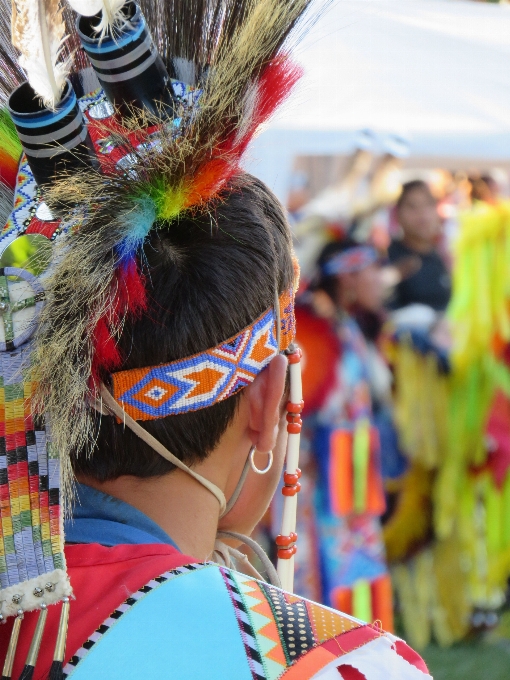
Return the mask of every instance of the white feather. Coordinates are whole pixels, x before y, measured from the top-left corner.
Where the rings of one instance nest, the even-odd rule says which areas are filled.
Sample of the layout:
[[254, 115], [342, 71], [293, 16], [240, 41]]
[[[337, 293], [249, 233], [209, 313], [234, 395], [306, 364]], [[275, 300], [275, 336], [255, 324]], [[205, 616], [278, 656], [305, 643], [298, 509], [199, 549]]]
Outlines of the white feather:
[[73, 10], [82, 16], [91, 17], [101, 12], [101, 19], [99, 23], [95, 28], [98, 33], [102, 36], [112, 28], [121, 26], [126, 23], [125, 19], [121, 11], [127, 0], [68, 0], [69, 3]]
[[103, 0], [68, 0], [69, 4], [75, 12], [82, 16], [89, 17], [99, 13], [103, 8]]
[[42, 99], [45, 106], [51, 109], [55, 109], [59, 102], [70, 67], [70, 60], [64, 62], [60, 61], [62, 45], [65, 39], [65, 26], [58, 0], [13, 0], [12, 27], [12, 43], [21, 53], [19, 60], [20, 66], [26, 71], [28, 80], [33, 89]]

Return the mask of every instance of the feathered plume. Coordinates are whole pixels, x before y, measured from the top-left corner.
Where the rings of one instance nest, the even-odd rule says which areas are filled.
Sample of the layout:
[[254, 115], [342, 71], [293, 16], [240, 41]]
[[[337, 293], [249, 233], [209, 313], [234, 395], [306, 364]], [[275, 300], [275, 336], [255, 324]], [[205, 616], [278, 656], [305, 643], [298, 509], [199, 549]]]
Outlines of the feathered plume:
[[19, 160], [22, 150], [16, 131], [7, 111], [4, 106], [11, 93], [26, 78], [18, 63], [18, 55], [11, 42], [11, 26], [10, 22], [11, 10], [11, 0], [0, 0], [0, 231], [3, 227], [13, 207], [14, 191]]
[[11, 42], [11, 0], [0, 0], [0, 106], [4, 105], [12, 91], [25, 80], [25, 76], [18, 62], [18, 54]]
[[214, 63], [215, 54], [220, 41], [228, 43], [236, 29], [241, 23], [247, 12], [249, 3], [244, 1], [228, 0], [221, 2], [211, 2], [207, 0], [189, 0], [185, 3], [181, 0], [167, 0], [163, 1], [141, 0], [139, 4], [150, 27], [152, 36], [168, 72], [174, 73], [177, 78], [191, 85], [197, 85], [201, 74], [208, 65]]
[[12, 43], [21, 53], [19, 60], [21, 67], [26, 71], [29, 82], [33, 89], [42, 99], [45, 106], [54, 110], [59, 103], [61, 95], [70, 67], [70, 60], [61, 61], [63, 43], [65, 38], [65, 25], [59, 0], [12, 0]]
[[[193, 27], [187, 34], [191, 42], [168, 56], [189, 59], [197, 74], [208, 73], [199, 102], [191, 111], [176, 111], [176, 118], [182, 119], [177, 138], [172, 125], [162, 125], [159, 118], [138, 112], [136, 117], [122, 120], [122, 128], [116, 126], [113, 135], [116, 146], [123, 146], [136, 162], [132, 171], [122, 175], [103, 165], [104, 175], [90, 170], [56, 184], [45, 198], [54, 208], [65, 202], [71, 191], [76, 202], [87, 205], [87, 218], [61, 241], [62, 250], [51, 280], [46, 283], [47, 303], [42, 313], [36, 351], [36, 364], [39, 381], [37, 403], [50, 415], [55, 446], [65, 457], [89, 440], [93, 427], [87, 400], [93, 395], [98, 380], [118, 368], [122, 361], [116, 343], [127, 315], [138, 315], [146, 305], [144, 283], [138, 264], [144, 240], [152, 227], [165, 228], [183, 212], [211, 211], [212, 201], [221, 200], [222, 192], [240, 176], [242, 155], [256, 132], [286, 97], [301, 73], [287, 58], [287, 37], [312, 0], [172, 0], [171, 4], [182, 18], [190, 5], [197, 14], [189, 22]], [[136, 149], [150, 126], [159, 126], [161, 152], [146, 154]], [[173, 16], [168, 16], [169, 25], [157, 29], [175, 42]]]
[[22, 148], [14, 126], [10, 117], [6, 109], [0, 109], [0, 232], [4, 226], [13, 208], [14, 192], [15, 187], [19, 161], [22, 152]]
[[112, 34], [114, 28], [119, 28], [125, 23], [125, 19], [122, 13], [122, 7], [126, 4], [126, 0], [67, 0], [74, 11], [82, 16], [90, 17], [95, 15], [101, 13], [101, 17], [100, 21], [96, 27], [98, 34], [103, 35], [108, 32]]
[[63, 21], [64, 19], [66, 38], [63, 43], [61, 53], [63, 62], [71, 61], [72, 65], [71, 71], [76, 72], [86, 68], [90, 67], [90, 63], [81, 46], [81, 43], [76, 28], [76, 15], [68, 3], [64, 3], [62, 7]]

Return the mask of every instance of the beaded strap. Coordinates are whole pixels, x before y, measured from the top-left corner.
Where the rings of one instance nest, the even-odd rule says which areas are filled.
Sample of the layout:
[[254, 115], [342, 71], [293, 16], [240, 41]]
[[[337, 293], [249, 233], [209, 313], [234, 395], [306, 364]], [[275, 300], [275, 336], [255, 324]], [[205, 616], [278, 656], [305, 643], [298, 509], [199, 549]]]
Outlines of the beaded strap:
[[288, 360], [290, 372], [290, 400], [287, 405], [287, 427], [288, 437], [286, 461], [286, 467], [282, 492], [285, 498], [284, 503], [281, 533], [275, 538], [278, 560], [278, 572], [283, 588], [292, 592], [293, 588], [294, 562], [294, 556], [297, 550], [296, 543], [297, 539], [296, 526], [297, 504], [297, 495], [300, 490], [299, 478], [301, 477], [301, 471], [298, 466], [299, 458], [300, 435], [302, 426], [301, 413], [303, 409], [301, 374], [301, 361], [302, 353], [300, 349], [292, 347], [292, 351], [288, 355]]

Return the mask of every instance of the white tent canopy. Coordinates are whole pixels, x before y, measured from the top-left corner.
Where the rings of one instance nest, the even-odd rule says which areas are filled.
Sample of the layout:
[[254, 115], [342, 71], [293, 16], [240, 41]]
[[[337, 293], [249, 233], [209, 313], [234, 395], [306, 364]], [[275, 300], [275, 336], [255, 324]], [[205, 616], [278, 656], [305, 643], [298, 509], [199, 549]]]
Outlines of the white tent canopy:
[[306, 74], [284, 110], [255, 142], [251, 151], [249, 169], [266, 181], [281, 198], [285, 196], [292, 160], [296, 155], [347, 154], [354, 149], [357, 131], [368, 128], [375, 132], [383, 148], [385, 135], [396, 133], [408, 138], [412, 156], [454, 162], [496, 164], [510, 162], [510, 6], [471, 2], [467, 0], [335, 0], [333, 6], [324, 14], [299, 47], [297, 54]]

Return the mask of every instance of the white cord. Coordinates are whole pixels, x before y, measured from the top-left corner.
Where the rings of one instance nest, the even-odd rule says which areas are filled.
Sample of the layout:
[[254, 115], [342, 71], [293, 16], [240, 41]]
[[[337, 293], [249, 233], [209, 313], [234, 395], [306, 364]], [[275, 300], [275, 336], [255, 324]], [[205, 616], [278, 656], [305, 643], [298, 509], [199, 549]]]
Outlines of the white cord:
[[271, 561], [265, 552], [259, 544], [251, 538], [239, 533], [226, 531], [224, 532], [218, 532], [217, 537], [220, 538], [232, 538], [240, 541], [251, 549], [252, 549], [261, 562], [266, 573], [270, 584], [275, 586], [281, 588], [280, 579]]

